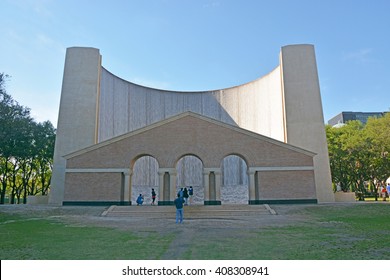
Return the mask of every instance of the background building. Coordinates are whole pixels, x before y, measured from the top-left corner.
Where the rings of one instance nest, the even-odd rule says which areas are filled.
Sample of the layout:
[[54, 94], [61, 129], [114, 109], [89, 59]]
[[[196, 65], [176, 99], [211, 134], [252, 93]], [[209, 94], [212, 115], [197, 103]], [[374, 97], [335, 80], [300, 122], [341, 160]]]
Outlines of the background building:
[[358, 120], [364, 124], [366, 124], [367, 121], [369, 117], [380, 117], [384, 116], [385, 112], [357, 112], [345, 111], [347, 112], [342, 112], [329, 120], [328, 123], [329, 125], [334, 126], [340, 124], [344, 124], [349, 121], [356, 120]]

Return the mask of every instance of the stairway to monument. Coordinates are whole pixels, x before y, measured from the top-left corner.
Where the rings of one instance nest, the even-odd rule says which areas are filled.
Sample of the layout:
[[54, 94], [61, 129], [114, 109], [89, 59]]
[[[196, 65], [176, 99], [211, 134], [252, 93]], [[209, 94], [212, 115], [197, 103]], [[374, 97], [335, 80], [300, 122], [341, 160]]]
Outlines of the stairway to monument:
[[[187, 219], [208, 219], [213, 218], [217, 219], [219, 218], [240, 217], [256, 215], [276, 215], [276, 213], [267, 203], [262, 205], [223, 205], [209, 206], [197, 205], [185, 206], [184, 209], [185, 215]], [[110, 217], [127, 217], [162, 218], [170, 218], [175, 215], [176, 210], [174, 206], [152, 206], [148, 205], [138, 206], [119, 206], [113, 205], [103, 212], [101, 216]]]

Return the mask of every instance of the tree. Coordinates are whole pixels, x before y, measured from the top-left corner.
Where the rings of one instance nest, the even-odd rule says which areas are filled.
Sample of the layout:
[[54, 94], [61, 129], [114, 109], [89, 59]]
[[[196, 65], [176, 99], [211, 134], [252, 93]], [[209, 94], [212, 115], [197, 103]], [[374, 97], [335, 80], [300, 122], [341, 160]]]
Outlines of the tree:
[[369, 147], [368, 147], [371, 159], [371, 172], [374, 178], [381, 181], [386, 181], [386, 179], [390, 177], [390, 113], [386, 113], [384, 117], [380, 118], [369, 118], [365, 127], [365, 139], [368, 144], [369, 142]]
[[12, 176], [11, 171], [12, 171], [11, 167], [13, 158], [19, 156], [24, 153], [24, 148], [28, 141], [28, 130], [25, 124], [32, 120], [30, 116], [30, 110], [27, 108], [19, 105], [11, 96], [6, 93], [5, 86], [5, 79], [9, 77], [9, 76], [2, 73], [0, 75], [0, 157], [2, 157], [0, 171], [1, 188], [0, 195], [0, 203], [3, 204], [4, 202], [7, 186], [7, 184]]
[[41, 123], [36, 123], [30, 115], [30, 109], [20, 105], [5, 91], [5, 79], [9, 77], [4, 74], [0, 73], [0, 181], [1, 185], [0, 194], [0, 204], [4, 204], [7, 191], [11, 196], [11, 202], [14, 202], [15, 196], [19, 204], [21, 198], [23, 198], [23, 203], [26, 203], [27, 195], [34, 195], [40, 193], [44, 195], [48, 193], [50, 183], [55, 137], [55, 130], [52, 124], [48, 121]]
[[375, 181], [385, 181], [390, 175], [390, 114], [386, 114], [383, 118], [370, 118], [365, 126], [358, 121], [351, 121], [341, 127], [337, 128], [326, 126], [331, 171], [333, 184], [340, 184], [342, 191], [354, 191], [360, 194], [364, 194], [369, 191], [376, 192], [376, 188], [367, 189], [367, 184], [373, 186]]
[[54, 154], [55, 134], [55, 129], [51, 122], [47, 121], [45, 122], [36, 124], [34, 132], [34, 150], [33, 154], [35, 155], [33, 162], [35, 165], [36, 176], [30, 187], [29, 195], [34, 195], [38, 193], [42, 195], [47, 195], [49, 188], [52, 171], [53, 159]]

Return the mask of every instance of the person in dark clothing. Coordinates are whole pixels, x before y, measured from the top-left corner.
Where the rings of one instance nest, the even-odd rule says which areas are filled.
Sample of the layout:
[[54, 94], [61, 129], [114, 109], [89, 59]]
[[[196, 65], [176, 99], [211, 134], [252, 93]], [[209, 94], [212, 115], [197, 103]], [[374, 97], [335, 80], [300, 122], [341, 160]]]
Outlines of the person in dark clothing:
[[189, 197], [189, 204], [191, 205], [193, 202], [193, 188], [194, 187], [190, 186], [188, 191]]
[[176, 224], [179, 223], [183, 223], [184, 214], [184, 210], [183, 207], [184, 201], [183, 197], [180, 196], [180, 194], [178, 194], [176, 200], [175, 198], [174, 202], [176, 209]]
[[151, 205], [155, 205], [156, 193], [153, 187], [152, 190], [152, 201]]
[[189, 196], [187, 188], [185, 187], [183, 191], [184, 205], [188, 205], [188, 200]]

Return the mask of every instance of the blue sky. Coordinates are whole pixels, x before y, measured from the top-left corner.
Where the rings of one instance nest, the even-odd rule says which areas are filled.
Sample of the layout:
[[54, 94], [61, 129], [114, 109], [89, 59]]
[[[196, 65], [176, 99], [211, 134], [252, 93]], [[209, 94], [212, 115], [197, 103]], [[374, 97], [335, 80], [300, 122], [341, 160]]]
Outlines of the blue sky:
[[31, 108], [33, 117], [38, 121], [51, 120], [56, 127], [66, 47], [77, 46], [100, 48], [104, 68], [126, 80], [147, 86], [165, 89], [188, 91], [218, 89], [245, 83], [267, 74], [279, 64], [279, 54], [281, 46], [293, 44], [314, 44], [316, 52], [325, 121], [342, 111], [390, 111], [390, 92], [389, 88], [390, 70], [390, 1], [384, 0], [271, 0], [109, 0], [0, 0], [0, 22], [2, 29], [0, 40], [0, 71], [12, 76], [7, 83], [7, 90], [20, 104]]

